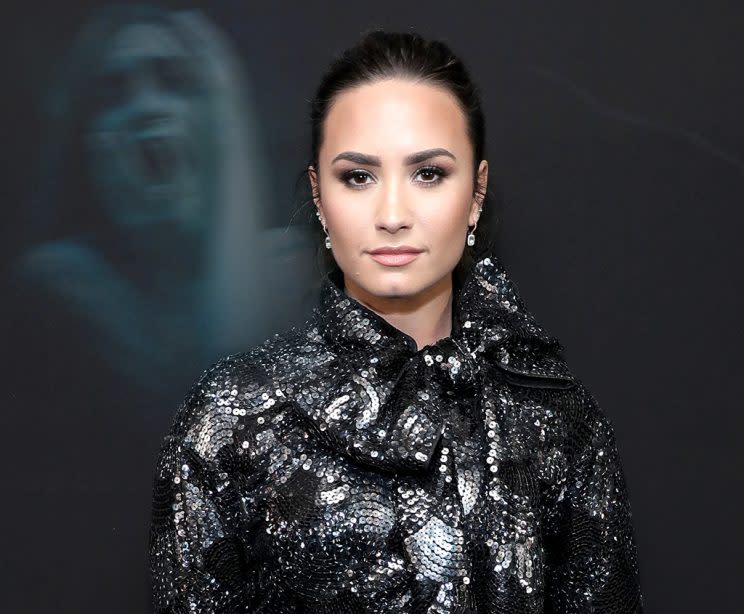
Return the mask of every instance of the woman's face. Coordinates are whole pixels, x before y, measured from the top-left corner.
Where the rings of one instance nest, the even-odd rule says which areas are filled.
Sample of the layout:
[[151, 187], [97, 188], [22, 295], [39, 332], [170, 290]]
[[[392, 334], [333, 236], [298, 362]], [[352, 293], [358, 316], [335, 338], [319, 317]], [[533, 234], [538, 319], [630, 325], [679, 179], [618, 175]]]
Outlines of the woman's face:
[[[462, 256], [468, 230], [478, 219], [480, 202], [475, 194], [473, 148], [467, 133], [466, 118], [455, 97], [441, 87], [402, 79], [392, 79], [359, 86], [337, 96], [326, 117], [322, 144], [318, 158], [318, 169], [308, 169], [317, 207], [331, 239], [334, 258], [344, 274], [346, 288], [353, 297], [410, 298], [439, 284], [451, 284], [451, 273]], [[370, 252], [379, 248], [409, 246], [420, 251], [409, 263], [375, 258]], [[486, 192], [487, 162], [483, 159], [477, 171], [482, 193]]]

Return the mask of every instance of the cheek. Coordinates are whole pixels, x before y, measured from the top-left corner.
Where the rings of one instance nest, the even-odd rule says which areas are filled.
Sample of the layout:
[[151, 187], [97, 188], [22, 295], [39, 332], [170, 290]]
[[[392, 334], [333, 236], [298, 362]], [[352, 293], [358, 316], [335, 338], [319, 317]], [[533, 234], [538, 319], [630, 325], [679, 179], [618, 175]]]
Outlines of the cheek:
[[374, 208], [366, 202], [363, 194], [353, 192], [349, 195], [349, 189], [334, 186], [322, 191], [322, 200], [327, 222], [335, 234], [337, 243], [351, 244], [360, 240], [362, 230], [367, 230], [374, 225], [373, 214]]
[[433, 237], [440, 237], [445, 240], [464, 235], [467, 226], [470, 203], [470, 190], [460, 185], [452, 185], [447, 189], [437, 190], [437, 192], [427, 199], [425, 206], [421, 207], [419, 219], [421, 223]]

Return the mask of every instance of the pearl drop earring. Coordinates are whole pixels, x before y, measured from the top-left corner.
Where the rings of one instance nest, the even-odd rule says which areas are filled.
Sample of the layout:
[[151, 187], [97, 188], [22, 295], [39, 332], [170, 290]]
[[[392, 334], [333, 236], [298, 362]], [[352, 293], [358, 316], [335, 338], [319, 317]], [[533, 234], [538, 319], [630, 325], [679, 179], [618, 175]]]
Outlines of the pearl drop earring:
[[[476, 219], [476, 222], [472, 230], [468, 233], [467, 238], [467, 245], [472, 247], [475, 243], [475, 236], [474, 234], [477, 227], [478, 219]], [[479, 209], [479, 215], [482, 211], [482, 205]]]
[[331, 240], [329, 235], [328, 234], [326, 225], [322, 222], [321, 216], [319, 212], [316, 207], [316, 216], [323, 226], [323, 229], [326, 235], [325, 242], [325, 246], [327, 249], [331, 249]]

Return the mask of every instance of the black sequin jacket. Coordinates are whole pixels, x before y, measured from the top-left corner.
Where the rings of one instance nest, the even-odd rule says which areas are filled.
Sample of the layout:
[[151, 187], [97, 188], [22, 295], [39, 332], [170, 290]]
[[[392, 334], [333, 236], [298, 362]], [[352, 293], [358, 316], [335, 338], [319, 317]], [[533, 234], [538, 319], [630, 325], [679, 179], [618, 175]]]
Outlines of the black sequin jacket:
[[563, 347], [532, 318], [499, 260], [493, 256], [480, 259], [454, 293], [452, 335], [419, 349], [413, 339], [346, 294], [339, 269], [324, 277], [319, 304], [306, 324], [274, 336], [253, 349], [221, 358], [195, 383], [180, 406], [157, 461], [150, 544], [155, 612], [222, 612], [342, 614], [371, 613], [640, 613], [643, 609], [631, 510], [611, 423], [562, 358]]

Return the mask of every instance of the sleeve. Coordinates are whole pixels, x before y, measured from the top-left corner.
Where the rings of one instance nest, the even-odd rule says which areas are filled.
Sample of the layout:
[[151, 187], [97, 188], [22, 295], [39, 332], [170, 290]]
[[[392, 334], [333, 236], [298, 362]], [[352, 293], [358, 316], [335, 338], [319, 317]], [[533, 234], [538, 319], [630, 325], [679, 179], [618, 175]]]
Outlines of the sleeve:
[[591, 613], [614, 614], [643, 614], [644, 600], [641, 589], [631, 509], [623, 469], [612, 426], [590, 393], [582, 386], [580, 392], [582, 406], [586, 411], [575, 436], [573, 460], [567, 473], [567, 479], [556, 503], [557, 509], [546, 537], [546, 612], [558, 614]]
[[149, 543], [149, 559], [152, 582], [153, 610], [157, 613], [189, 613], [252, 612], [259, 591], [261, 566], [252, 536], [258, 515], [250, 512], [249, 497], [242, 498], [233, 471], [231, 426], [235, 424], [229, 397], [231, 385], [222, 372], [222, 363], [215, 367], [211, 367], [193, 387], [179, 409], [170, 432], [163, 442], [157, 458]]

